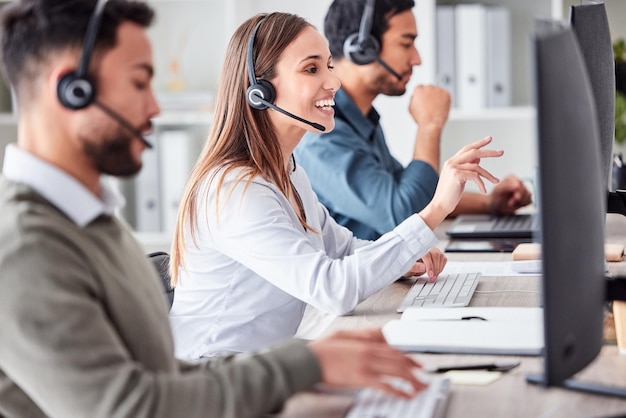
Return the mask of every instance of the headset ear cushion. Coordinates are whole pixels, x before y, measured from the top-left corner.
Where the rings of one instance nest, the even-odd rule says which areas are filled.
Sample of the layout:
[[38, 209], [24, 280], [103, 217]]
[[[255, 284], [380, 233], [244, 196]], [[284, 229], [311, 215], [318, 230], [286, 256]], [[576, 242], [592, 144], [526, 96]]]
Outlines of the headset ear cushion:
[[60, 102], [63, 106], [69, 109], [76, 110], [84, 108], [92, 103], [95, 96], [93, 84], [88, 78], [78, 76], [73, 72], [65, 75], [60, 79], [57, 85], [57, 95]]
[[380, 45], [376, 38], [370, 35], [361, 43], [358, 42], [358, 33], [354, 33], [345, 40], [343, 49], [344, 55], [351, 61], [359, 65], [367, 65], [377, 60], [380, 49]]
[[263, 110], [268, 108], [268, 106], [257, 99], [255, 96], [259, 96], [265, 101], [273, 104], [276, 96], [274, 87], [269, 81], [265, 80], [257, 80], [256, 84], [251, 85], [247, 90], [246, 94], [246, 98], [249, 105], [253, 108], [259, 110]]

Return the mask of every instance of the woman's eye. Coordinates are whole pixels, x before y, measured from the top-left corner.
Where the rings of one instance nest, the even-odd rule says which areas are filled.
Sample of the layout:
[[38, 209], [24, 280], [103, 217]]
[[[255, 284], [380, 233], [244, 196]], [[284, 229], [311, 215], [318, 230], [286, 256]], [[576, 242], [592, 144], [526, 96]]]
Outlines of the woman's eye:
[[312, 73], [313, 74], [317, 72], [317, 67], [310, 67], [305, 70], [309, 73]]

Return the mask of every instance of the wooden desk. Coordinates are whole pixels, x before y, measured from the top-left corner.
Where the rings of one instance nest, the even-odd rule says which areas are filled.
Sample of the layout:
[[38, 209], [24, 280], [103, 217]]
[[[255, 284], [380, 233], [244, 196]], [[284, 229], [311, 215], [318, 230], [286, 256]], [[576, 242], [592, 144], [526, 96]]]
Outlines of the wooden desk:
[[[612, 416], [626, 413], [626, 400], [586, 394], [555, 388], [548, 389], [526, 383], [525, 379], [526, 373], [541, 372], [542, 360], [538, 357], [415, 354], [416, 359], [426, 365], [443, 365], [512, 360], [521, 360], [521, 366], [503, 375], [497, 381], [485, 386], [454, 386], [447, 409], [447, 417], [564, 417]], [[410, 287], [411, 280], [403, 280], [395, 283], [373, 295], [359, 305], [351, 316], [334, 317], [308, 312], [307, 321], [325, 328], [318, 335], [326, 334], [339, 329], [352, 329], [383, 325], [388, 321], [399, 317], [395, 309]], [[348, 409], [352, 398], [347, 394], [314, 394], [309, 393], [296, 396], [288, 403], [281, 417], [343, 417]], [[626, 387], [626, 355], [619, 355], [616, 345], [605, 345], [596, 360], [576, 376], [582, 379]], [[539, 306], [541, 296], [527, 293], [501, 293], [485, 294], [477, 293], [472, 299], [471, 306]], [[505, 289], [540, 290], [540, 279], [536, 277], [482, 277], [477, 290], [501, 290]], [[626, 244], [626, 218], [609, 215], [607, 222], [607, 242], [617, 242]], [[510, 260], [510, 254], [455, 254], [448, 254], [449, 260], [456, 261]], [[614, 274], [626, 274], [626, 262], [610, 264], [610, 271]], [[445, 240], [444, 232], [448, 224], [444, 224], [436, 232], [441, 239]]]

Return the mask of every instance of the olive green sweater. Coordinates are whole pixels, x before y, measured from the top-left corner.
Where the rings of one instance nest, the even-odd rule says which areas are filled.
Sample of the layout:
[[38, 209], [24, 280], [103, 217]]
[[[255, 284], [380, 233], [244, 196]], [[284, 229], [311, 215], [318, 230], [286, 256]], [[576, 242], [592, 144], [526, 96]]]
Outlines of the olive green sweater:
[[253, 417], [279, 409], [292, 393], [310, 388], [322, 378], [319, 367], [312, 353], [303, 343], [295, 341], [263, 353], [232, 357], [196, 364], [184, 363], [175, 359], [163, 290], [156, 273], [132, 235], [117, 218], [103, 215], [81, 228], [31, 188], [0, 177], [0, 412], [5, 417], [151, 417]]

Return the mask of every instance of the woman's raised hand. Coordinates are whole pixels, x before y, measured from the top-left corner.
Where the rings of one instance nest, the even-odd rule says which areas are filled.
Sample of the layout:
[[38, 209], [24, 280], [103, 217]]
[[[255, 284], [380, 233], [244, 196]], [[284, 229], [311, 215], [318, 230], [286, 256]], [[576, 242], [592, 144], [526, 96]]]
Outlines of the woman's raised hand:
[[454, 210], [459, 201], [468, 181], [474, 181], [482, 193], [487, 192], [484, 182], [484, 178], [495, 185], [500, 181], [489, 172], [480, 166], [480, 159], [485, 158], [501, 157], [504, 151], [500, 150], [483, 149], [493, 140], [490, 136], [465, 146], [443, 164], [438, 184], [433, 198], [429, 204], [420, 214], [430, 228], [434, 229], [448, 214]]

